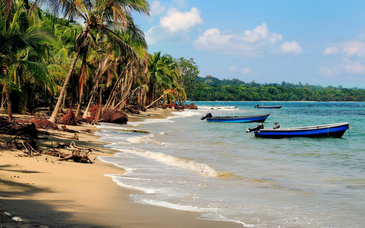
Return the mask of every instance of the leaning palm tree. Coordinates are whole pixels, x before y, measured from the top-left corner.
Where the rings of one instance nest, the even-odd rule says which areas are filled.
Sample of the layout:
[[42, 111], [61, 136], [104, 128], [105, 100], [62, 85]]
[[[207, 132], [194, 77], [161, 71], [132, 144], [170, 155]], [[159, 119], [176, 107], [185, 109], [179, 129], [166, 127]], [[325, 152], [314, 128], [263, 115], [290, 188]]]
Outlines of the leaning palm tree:
[[133, 31], [133, 35], [135, 39], [139, 39], [144, 41], [144, 34], [134, 23], [131, 13], [134, 12], [138, 12], [149, 16], [149, 6], [147, 0], [103, 0], [99, 1], [93, 0], [83, 0], [79, 1], [62, 1], [64, 9], [65, 16], [71, 19], [80, 18], [86, 22], [82, 33], [79, 34], [75, 42], [75, 55], [67, 76], [64, 82], [59, 98], [49, 121], [55, 122], [58, 111], [61, 104], [61, 98], [65, 95], [68, 83], [77, 61], [79, 55], [88, 51], [90, 42], [95, 41], [94, 33], [101, 33], [108, 34], [119, 47], [125, 51], [131, 54], [136, 58], [139, 58], [137, 53], [110, 29], [116, 29], [116, 28], [123, 32], [126, 31]]

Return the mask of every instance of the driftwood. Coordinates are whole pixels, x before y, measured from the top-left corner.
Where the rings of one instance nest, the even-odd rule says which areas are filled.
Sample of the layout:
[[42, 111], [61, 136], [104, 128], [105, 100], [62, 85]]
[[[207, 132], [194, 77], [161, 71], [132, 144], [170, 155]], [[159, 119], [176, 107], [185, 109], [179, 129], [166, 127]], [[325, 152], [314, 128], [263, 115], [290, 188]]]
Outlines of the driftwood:
[[20, 136], [16, 136], [10, 140], [9, 144], [8, 142], [8, 147], [16, 149], [21, 150], [28, 156], [34, 156], [34, 153], [36, 153], [36, 155], [39, 155], [38, 150], [37, 152], [38, 146], [37, 148], [37, 143], [35, 140], [35, 139], [28, 135], [24, 135]]
[[78, 131], [72, 130], [67, 128], [66, 125], [62, 125], [61, 128], [65, 131], [71, 133], [80, 133]]
[[58, 159], [58, 161], [62, 161], [71, 159], [76, 162], [88, 163], [94, 163], [89, 159], [89, 155], [90, 155], [92, 151], [91, 148], [85, 148], [76, 146], [75, 142], [73, 140], [70, 145], [75, 150], [71, 154], [63, 158]]
[[150, 132], [149, 131], [141, 130], [133, 130], [119, 129], [119, 131], [131, 132], [140, 133], [145, 133], [149, 134]]

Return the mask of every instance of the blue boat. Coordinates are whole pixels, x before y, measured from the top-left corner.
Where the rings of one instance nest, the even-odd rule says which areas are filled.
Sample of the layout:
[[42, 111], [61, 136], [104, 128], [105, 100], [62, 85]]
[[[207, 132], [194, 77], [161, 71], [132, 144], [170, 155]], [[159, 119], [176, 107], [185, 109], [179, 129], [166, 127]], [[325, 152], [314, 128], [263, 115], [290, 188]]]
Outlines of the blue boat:
[[284, 128], [280, 128], [280, 125], [277, 123], [275, 123], [273, 128], [267, 129], [264, 128], [263, 124], [259, 124], [256, 128], [251, 129], [247, 129], [246, 132], [254, 131], [255, 137], [270, 138], [278, 138], [301, 137], [342, 137], [345, 132], [349, 127], [349, 122], [343, 123], [337, 123], [324, 125], [310, 126], [306, 127]]
[[254, 108], [263, 109], [279, 109], [283, 106], [282, 105], [270, 106], [257, 105], [253, 107], [256, 107]]
[[207, 119], [208, 122], [219, 122], [234, 123], [238, 123], [257, 122], [264, 122], [266, 119], [270, 114], [271, 113], [254, 115], [242, 116], [225, 116], [213, 117], [209, 112], [206, 116], [201, 118], [202, 120]]

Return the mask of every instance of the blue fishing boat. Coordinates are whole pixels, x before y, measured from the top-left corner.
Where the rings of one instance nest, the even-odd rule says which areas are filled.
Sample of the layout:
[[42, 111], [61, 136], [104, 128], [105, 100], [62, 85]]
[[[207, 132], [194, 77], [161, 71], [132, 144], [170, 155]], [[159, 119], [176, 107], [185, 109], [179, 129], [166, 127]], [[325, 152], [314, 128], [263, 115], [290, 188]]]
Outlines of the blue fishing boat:
[[253, 107], [260, 109], [279, 109], [283, 106], [281, 105], [270, 106], [266, 106], [260, 105], [262, 106], [259, 105], [257, 105]]
[[259, 124], [256, 128], [250, 128], [245, 131], [248, 132], [254, 131], [255, 137], [270, 138], [278, 138], [301, 137], [342, 137], [345, 132], [349, 127], [349, 122], [343, 123], [337, 123], [324, 125], [310, 126], [306, 127], [284, 128], [280, 128], [280, 125], [277, 123], [275, 123], [273, 128], [265, 129], [263, 124]]
[[266, 119], [270, 114], [271, 113], [254, 115], [240, 116], [220, 116], [215, 117], [210, 114], [212, 113], [208, 113], [207, 115], [201, 118], [202, 120], [207, 119], [208, 122], [219, 122], [234, 123], [238, 123], [257, 122], [264, 122]]

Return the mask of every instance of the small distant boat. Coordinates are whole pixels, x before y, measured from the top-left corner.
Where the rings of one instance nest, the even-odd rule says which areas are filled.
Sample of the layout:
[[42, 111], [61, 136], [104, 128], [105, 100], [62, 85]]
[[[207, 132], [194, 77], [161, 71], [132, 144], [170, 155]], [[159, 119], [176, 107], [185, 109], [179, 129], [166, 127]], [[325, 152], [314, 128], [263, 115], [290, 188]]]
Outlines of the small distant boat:
[[260, 105], [262, 106], [259, 105], [253, 106], [256, 108], [271, 109], [279, 109], [283, 106], [281, 105], [270, 106], [266, 106]]
[[266, 119], [270, 114], [271, 113], [254, 115], [242, 116], [225, 116], [213, 117], [210, 112], [207, 115], [201, 118], [201, 120], [207, 119], [208, 122], [218, 122], [237, 123], [258, 122], [264, 122]]
[[275, 123], [273, 128], [268, 129], [264, 129], [264, 127], [261, 123], [255, 128], [250, 129], [250, 128], [245, 131], [248, 132], [254, 131], [255, 137], [270, 138], [278, 138], [301, 137], [342, 137], [345, 132], [349, 127], [349, 122], [343, 123], [337, 123], [324, 125], [310, 126], [306, 127], [284, 128], [280, 128], [280, 125], [277, 123]]

